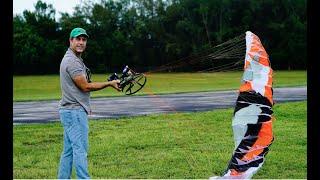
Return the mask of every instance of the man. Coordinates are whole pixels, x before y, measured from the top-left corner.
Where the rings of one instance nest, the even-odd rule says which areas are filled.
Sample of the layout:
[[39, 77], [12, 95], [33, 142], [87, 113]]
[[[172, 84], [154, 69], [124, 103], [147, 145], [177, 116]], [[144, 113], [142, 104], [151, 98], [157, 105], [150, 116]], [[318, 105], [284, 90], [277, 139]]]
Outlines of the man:
[[58, 174], [58, 179], [70, 179], [73, 164], [75, 167], [77, 178], [82, 179], [89, 179], [87, 156], [88, 150], [88, 116], [91, 112], [90, 103], [90, 91], [94, 91], [103, 89], [107, 87], [111, 87], [119, 91], [120, 91], [118, 86], [119, 80], [115, 80], [107, 82], [91, 82], [89, 69], [85, 65], [81, 56], [86, 48], [87, 39], [89, 36], [83, 28], [75, 28], [71, 31], [69, 40], [70, 44], [60, 64], [60, 82], [62, 94], [62, 98], [59, 104], [59, 109], [60, 119], [64, 129], [64, 144], [63, 151], [61, 155], [60, 164]]

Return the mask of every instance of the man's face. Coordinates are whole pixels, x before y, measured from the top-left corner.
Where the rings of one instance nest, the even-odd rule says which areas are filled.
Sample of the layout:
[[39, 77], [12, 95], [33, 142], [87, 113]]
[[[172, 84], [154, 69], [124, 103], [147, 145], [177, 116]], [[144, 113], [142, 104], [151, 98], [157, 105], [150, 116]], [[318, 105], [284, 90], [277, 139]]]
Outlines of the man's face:
[[86, 48], [87, 38], [84, 36], [80, 36], [73, 38], [69, 39], [70, 43], [70, 48], [77, 53], [82, 53]]

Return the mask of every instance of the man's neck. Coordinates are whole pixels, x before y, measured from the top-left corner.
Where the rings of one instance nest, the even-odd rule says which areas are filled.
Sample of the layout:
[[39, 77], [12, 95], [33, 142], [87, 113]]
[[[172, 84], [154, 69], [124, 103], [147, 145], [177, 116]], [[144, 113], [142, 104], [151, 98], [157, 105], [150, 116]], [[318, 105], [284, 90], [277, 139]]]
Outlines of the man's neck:
[[78, 58], [81, 58], [81, 54], [83, 53], [79, 53], [75, 51], [75, 50], [70, 47], [70, 48], [73, 52]]

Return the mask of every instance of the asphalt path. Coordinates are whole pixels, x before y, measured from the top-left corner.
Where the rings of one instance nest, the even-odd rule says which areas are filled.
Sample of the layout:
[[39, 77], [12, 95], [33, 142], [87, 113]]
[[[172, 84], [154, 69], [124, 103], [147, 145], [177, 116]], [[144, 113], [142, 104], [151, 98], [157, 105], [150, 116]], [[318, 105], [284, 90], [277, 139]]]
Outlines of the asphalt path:
[[[91, 101], [92, 113], [89, 117], [89, 119], [110, 119], [131, 116], [165, 113], [186, 112], [190, 112], [205, 111], [217, 109], [234, 107], [238, 92], [237, 90], [233, 90], [229, 91], [202, 92], [192, 93], [186, 93], [162, 95], [132, 96], [101, 98], [92, 98]], [[19, 102], [13, 102], [13, 124], [30, 123], [45, 123], [59, 121], [58, 106], [58, 100], [51, 101], [41, 101]], [[294, 101], [301, 101], [307, 99], [307, 87], [289, 87], [285, 88], [274, 88], [274, 99], [275, 103]]]

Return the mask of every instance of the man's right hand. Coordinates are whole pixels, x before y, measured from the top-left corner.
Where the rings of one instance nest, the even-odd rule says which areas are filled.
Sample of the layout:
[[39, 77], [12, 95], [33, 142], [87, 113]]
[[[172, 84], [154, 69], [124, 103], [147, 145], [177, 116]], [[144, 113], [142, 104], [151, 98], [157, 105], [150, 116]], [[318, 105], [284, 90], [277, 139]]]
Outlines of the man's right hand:
[[122, 91], [121, 90], [119, 86], [120, 84], [120, 80], [111, 80], [113, 81], [109, 81], [110, 85], [111, 86], [118, 91]]

